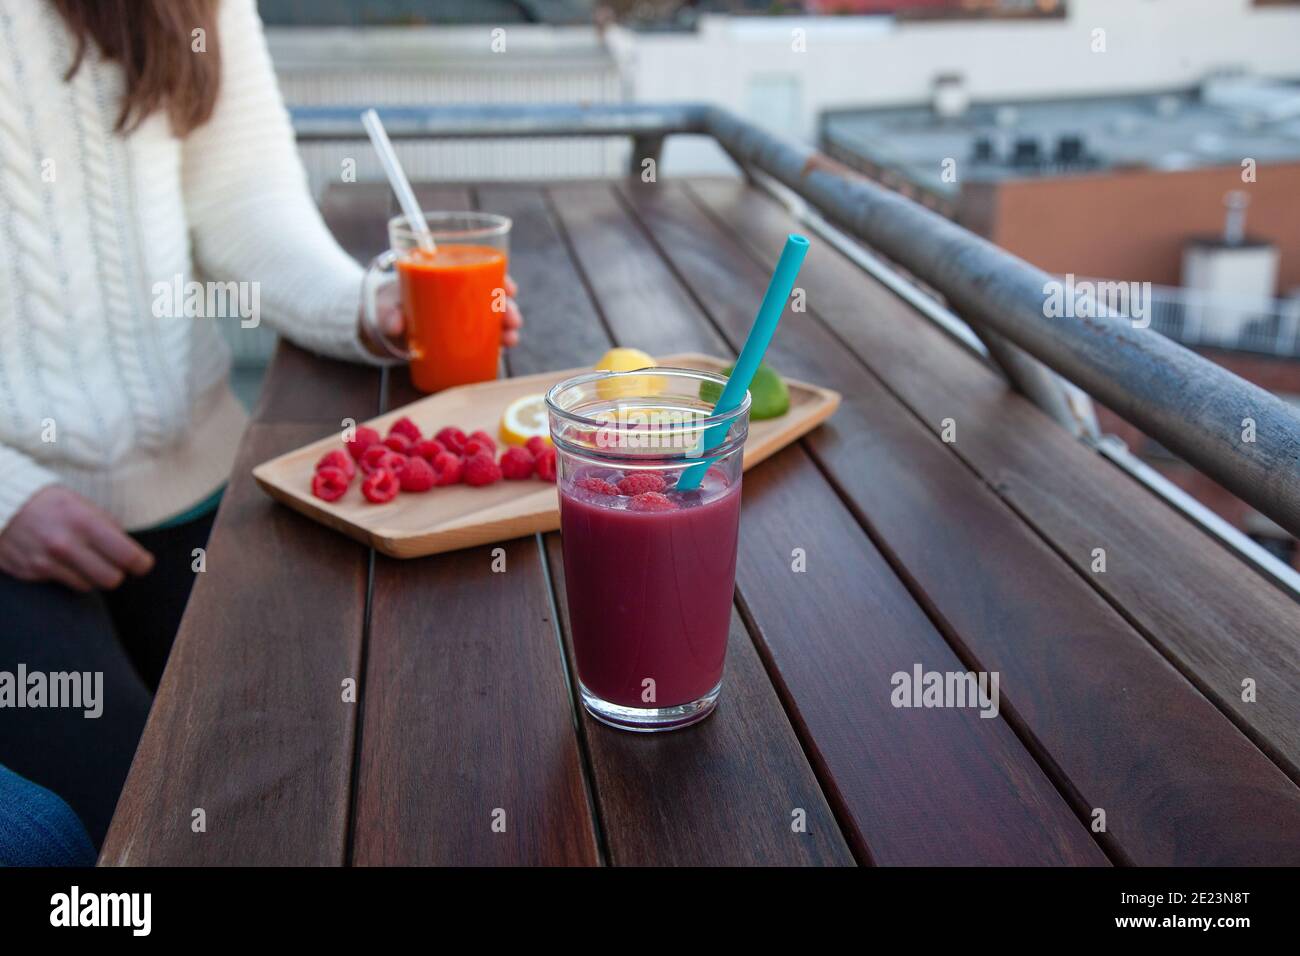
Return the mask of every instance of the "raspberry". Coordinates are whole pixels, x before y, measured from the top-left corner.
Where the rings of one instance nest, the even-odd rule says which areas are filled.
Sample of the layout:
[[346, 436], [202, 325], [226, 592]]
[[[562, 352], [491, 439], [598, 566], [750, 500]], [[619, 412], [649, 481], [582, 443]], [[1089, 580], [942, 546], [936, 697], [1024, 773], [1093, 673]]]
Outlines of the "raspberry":
[[556, 453], [554, 448], [545, 448], [540, 455], [536, 456], [535, 469], [538, 478], [544, 481], [554, 483], [556, 479], [557, 464], [556, 459]]
[[462, 480], [465, 484], [477, 487], [484, 486], [494, 483], [502, 478], [502, 471], [493, 458], [487, 454], [479, 454], [465, 459], [462, 476]]
[[665, 480], [657, 474], [650, 472], [642, 472], [629, 475], [620, 480], [617, 484], [618, 489], [621, 494], [633, 496], [648, 492], [663, 492], [666, 486]]
[[440, 442], [448, 451], [458, 455], [464, 454], [466, 439], [465, 433], [458, 428], [449, 426], [442, 429], [435, 435], [436, 440]]
[[399, 491], [399, 481], [394, 472], [387, 468], [380, 467], [371, 472], [362, 484], [362, 492], [366, 499], [373, 503], [384, 503], [393, 499]]
[[387, 468], [397, 473], [405, 463], [407, 456], [394, 451], [382, 443], [371, 446], [363, 455], [361, 461], [361, 468], [367, 474], [371, 473], [378, 468]]
[[485, 452], [495, 457], [496, 449], [496, 442], [489, 434], [482, 430], [478, 430], [469, 435], [465, 443], [464, 456], [469, 457], [481, 452]]
[[617, 486], [603, 479], [595, 477], [583, 477], [574, 482], [575, 487], [588, 491], [595, 494], [613, 496], [618, 494], [619, 490]]
[[367, 426], [361, 426], [356, 429], [353, 441], [344, 442], [353, 460], [361, 460], [362, 455], [367, 448], [380, 441], [380, 435], [376, 430]]
[[[349, 486], [350, 478], [341, 468], [330, 465], [326, 465], [317, 469], [312, 479], [312, 495], [327, 501], [333, 501], [343, 496]], [[341, 454], [339, 451], [331, 454]]]
[[526, 442], [524, 447], [536, 457], [544, 450], [552, 447], [550, 442], [545, 436], [532, 436]]
[[366, 474], [370, 474], [379, 469], [386, 469], [399, 476], [408, 461], [406, 456], [393, 451], [382, 445], [376, 445], [374, 448], [383, 450], [372, 454], [368, 451], [362, 461], [362, 469]]
[[371, 473], [375, 468], [379, 467], [381, 459], [394, 453], [378, 440], [363, 451], [359, 459], [359, 463], [363, 471], [367, 474]]
[[433, 468], [428, 461], [419, 457], [412, 457], [407, 459], [402, 469], [398, 475], [401, 490], [405, 492], [425, 492], [435, 486], [436, 476]]
[[679, 506], [671, 499], [659, 492], [648, 491], [634, 495], [629, 504], [629, 510], [644, 512], [662, 512], [678, 510]]
[[509, 480], [523, 480], [532, 476], [534, 469], [534, 456], [526, 448], [518, 447], [510, 447], [502, 454], [499, 464], [504, 477]]
[[463, 467], [462, 459], [451, 452], [443, 451], [436, 455], [430, 463], [435, 476], [435, 484], [440, 487], [456, 484], [460, 479]]
[[354, 476], [356, 470], [356, 466], [352, 458], [342, 450], [335, 449], [326, 453], [315, 465], [317, 472], [325, 467], [336, 467], [343, 471], [349, 480]]
[[411, 448], [409, 454], [423, 458], [431, 463], [437, 456], [446, 450], [442, 444], [435, 439], [423, 439], [414, 443]]
[[400, 418], [390, 426], [389, 432], [389, 436], [398, 435], [404, 436], [408, 441], [412, 443], [420, 441], [423, 436], [421, 431], [417, 425], [408, 417], [405, 416]]
[[395, 452], [405, 455], [410, 454], [412, 443], [405, 435], [398, 433], [388, 435], [383, 441], [383, 445]]

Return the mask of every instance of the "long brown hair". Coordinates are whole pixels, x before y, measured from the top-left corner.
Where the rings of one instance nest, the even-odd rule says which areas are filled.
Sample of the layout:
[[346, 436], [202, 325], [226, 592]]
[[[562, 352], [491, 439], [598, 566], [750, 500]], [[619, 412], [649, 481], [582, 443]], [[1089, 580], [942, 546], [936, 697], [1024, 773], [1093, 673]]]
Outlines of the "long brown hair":
[[[218, 0], [52, 0], [76, 41], [75, 55], [64, 80], [72, 78], [80, 67], [92, 40], [106, 59], [120, 64], [125, 74], [125, 92], [116, 124], [118, 132], [130, 132], [155, 111], [164, 109], [177, 136], [185, 134], [208, 120], [213, 110], [220, 82], [220, 60], [215, 16]], [[202, 28], [203, 52], [194, 51], [195, 30]]]

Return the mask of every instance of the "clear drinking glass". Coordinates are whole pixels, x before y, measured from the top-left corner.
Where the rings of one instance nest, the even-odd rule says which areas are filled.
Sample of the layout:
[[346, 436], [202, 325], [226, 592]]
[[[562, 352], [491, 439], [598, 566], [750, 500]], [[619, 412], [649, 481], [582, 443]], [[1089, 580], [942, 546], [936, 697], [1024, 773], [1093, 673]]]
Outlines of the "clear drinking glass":
[[[412, 382], [419, 391], [434, 392], [453, 386], [496, 379], [500, 360], [502, 321], [507, 299], [505, 290], [511, 219], [489, 213], [428, 211], [423, 214], [437, 249], [425, 250], [404, 216], [394, 217], [388, 224], [390, 249], [376, 257], [368, 267], [363, 288], [363, 317], [373, 338], [383, 344], [390, 353], [409, 362]], [[406, 342], [400, 342], [387, 335], [378, 319], [378, 289], [395, 276], [399, 288]]]
[[[657, 368], [651, 371], [589, 373], [564, 381], [546, 393], [550, 429], [557, 456], [565, 582], [577, 670], [583, 704], [596, 719], [619, 728], [640, 731], [674, 730], [702, 720], [714, 708], [720, 689], [733, 603], [744, 442], [747, 436], [750, 396], [736, 410], [716, 416], [709, 415], [726, 379], [716, 373], [691, 369]], [[722, 440], [702, 456], [704, 433]]]

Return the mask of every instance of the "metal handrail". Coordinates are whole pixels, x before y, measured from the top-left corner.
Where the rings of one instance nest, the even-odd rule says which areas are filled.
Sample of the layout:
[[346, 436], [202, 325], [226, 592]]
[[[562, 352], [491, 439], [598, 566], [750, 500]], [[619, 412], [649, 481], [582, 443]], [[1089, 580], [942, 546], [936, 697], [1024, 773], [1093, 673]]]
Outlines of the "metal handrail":
[[[1048, 317], [1044, 302], [1053, 277], [919, 204], [853, 174], [810, 147], [770, 133], [718, 107], [699, 104], [606, 104], [598, 105], [459, 106], [379, 110], [393, 138], [472, 138], [619, 135], [633, 139], [632, 170], [638, 173], [645, 158], [657, 159], [665, 136], [684, 133], [711, 135], [742, 169], [757, 168], [803, 197], [825, 217], [944, 295], [958, 313], [976, 329], [1017, 386], [1062, 423], [1071, 421], [1063, 393], [1038, 361], [1081, 388], [1292, 533], [1300, 537], [1300, 418], [1280, 399], [1150, 329], [1117, 314], [1078, 318]], [[357, 109], [312, 107], [293, 110], [295, 126], [302, 140], [351, 139], [361, 135]]]

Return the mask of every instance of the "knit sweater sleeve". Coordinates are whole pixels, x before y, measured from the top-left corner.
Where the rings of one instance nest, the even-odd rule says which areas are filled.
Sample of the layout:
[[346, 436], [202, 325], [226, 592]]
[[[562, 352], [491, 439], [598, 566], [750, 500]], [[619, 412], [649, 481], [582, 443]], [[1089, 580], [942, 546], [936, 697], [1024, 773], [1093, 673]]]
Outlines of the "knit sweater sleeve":
[[363, 269], [334, 241], [312, 199], [296, 148], [291, 124], [280, 95], [254, 0], [221, 0], [218, 27], [221, 68], [220, 90], [212, 118], [189, 134], [182, 143], [183, 186], [195, 264], [204, 277], [216, 281], [256, 281], [261, 315], [272, 327], [305, 348], [334, 357], [377, 362], [361, 344], [356, 329]]
[[0, 496], [0, 531], [4, 530], [10, 521], [38, 491], [58, 480], [54, 473], [38, 464], [31, 457], [10, 447], [0, 444]]

